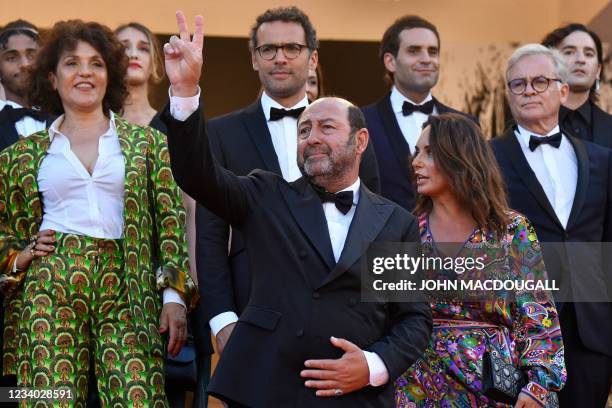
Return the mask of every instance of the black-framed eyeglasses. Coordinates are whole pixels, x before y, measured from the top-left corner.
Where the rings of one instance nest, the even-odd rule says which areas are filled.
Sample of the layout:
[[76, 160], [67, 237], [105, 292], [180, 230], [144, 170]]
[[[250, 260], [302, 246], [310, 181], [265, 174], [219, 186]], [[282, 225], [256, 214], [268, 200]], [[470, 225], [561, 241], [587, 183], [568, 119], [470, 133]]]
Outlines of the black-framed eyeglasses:
[[282, 49], [284, 56], [288, 59], [293, 59], [297, 58], [300, 54], [303, 48], [308, 48], [308, 46], [306, 45], [295, 43], [287, 43], [285, 44], [276, 45], [274, 44], [264, 44], [255, 48], [255, 49], [264, 60], [273, 60], [276, 56], [278, 49]]
[[563, 84], [563, 81], [557, 78], [548, 78], [544, 76], [536, 76], [529, 81], [525, 78], [519, 78], [511, 80], [507, 84], [509, 89], [512, 94], [518, 95], [522, 95], [526, 91], [528, 82], [531, 86], [533, 90], [534, 89], [537, 93], [541, 93], [547, 90], [549, 86], [551, 81], [556, 81]]

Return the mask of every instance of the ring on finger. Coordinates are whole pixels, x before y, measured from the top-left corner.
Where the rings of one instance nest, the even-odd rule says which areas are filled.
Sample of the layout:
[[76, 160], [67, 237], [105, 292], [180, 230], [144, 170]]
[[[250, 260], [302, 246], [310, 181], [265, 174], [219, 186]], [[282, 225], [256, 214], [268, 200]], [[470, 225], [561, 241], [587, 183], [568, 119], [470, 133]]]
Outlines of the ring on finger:
[[341, 396], [343, 393], [341, 389], [335, 389], [334, 391], [334, 395], [337, 396]]

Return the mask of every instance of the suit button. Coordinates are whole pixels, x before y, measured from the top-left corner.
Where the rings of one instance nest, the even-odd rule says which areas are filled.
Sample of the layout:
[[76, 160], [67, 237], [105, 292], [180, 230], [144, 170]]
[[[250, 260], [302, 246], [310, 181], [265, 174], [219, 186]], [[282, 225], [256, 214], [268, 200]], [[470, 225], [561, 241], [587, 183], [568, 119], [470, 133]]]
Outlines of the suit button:
[[303, 259], [307, 257], [307, 255], [308, 255], [306, 250], [303, 249], [298, 252], [298, 254], [299, 258]]
[[302, 337], [304, 335], [304, 331], [303, 329], [299, 329], [296, 333], [297, 338], [298, 337]]
[[315, 299], [319, 299], [320, 298], [320, 294], [318, 292], [314, 292], [312, 296], [314, 300]]
[[350, 298], [348, 302], [348, 303], [350, 307], [354, 307], [358, 302], [357, 303], [357, 299], [353, 298]]

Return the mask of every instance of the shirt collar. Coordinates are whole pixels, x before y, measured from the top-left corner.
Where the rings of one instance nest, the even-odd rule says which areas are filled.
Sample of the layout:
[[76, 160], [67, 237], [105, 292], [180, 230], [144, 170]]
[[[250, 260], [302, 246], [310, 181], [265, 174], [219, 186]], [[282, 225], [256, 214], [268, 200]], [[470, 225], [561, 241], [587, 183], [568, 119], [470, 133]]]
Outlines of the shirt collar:
[[545, 135], [541, 135], [530, 131], [517, 124], [515, 131], [521, 144], [527, 147], [529, 146], [529, 140], [532, 135], [539, 137], [544, 137], [552, 135], [560, 132], [559, 126], [557, 125], [550, 131]]
[[559, 111], [560, 120], [564, 120], [570, 113], [576, 114], [577, 113], [586, 123], [590, 125], [591, 121], [591, 112], [592, 108], [590, 98], [586, 102], [575, 110], [572, 110], [564, 106], [560, 106], [560, 113]]
[[0, 110], [5, 107], [4, 106], [8, 105], [15, 109], [23, 108], [24, 107], [14, 101], [8, 100], [2, 100], [4, 101], [0, 101]]
[[[64, 120], [65, 116], [66, 115], [62, 114], [55, 120], [53, 122], [49, 128], [48, 132], [51, 143], [52, 142], [57, 139], [60, 143], [56, 148], [60, 149], [70, 146], [67, 138], [58, 130]], [[115, 115], [111, 110], [110, 112], [109, 127], [105, 133], [100, 138], [111, 137], [118, 137], [115, 120]], [[53, 150], [53, 143], [49, 149], [51, 153]], [[100, 155], [103, 152], [99, 152]]]
[[307, 96], [305, 93], [303, 99], [293, 106], [289, 108], [286, 108], [267, 95], [268, 94], [264, 91], [261, 96], [260, 101], [261, 99], [261, 104], [266, 120], [269, 121], [270, 119], [270, 108], [274, 107], [280, 109], [294, 109], [303, 107], [307, 107], [309, 103], [308, 102]]
[[416, 103], [403, 95], [398, 91], [397, 87], [393, 86], [390, 97], [392, 108], [395, 113], [402, 113], [402, 108], [404, 101], [408, 101], [410, 103], [418, 106], [426, 103], [433, 99], [431, 92], [428, 95], [421, 103]]

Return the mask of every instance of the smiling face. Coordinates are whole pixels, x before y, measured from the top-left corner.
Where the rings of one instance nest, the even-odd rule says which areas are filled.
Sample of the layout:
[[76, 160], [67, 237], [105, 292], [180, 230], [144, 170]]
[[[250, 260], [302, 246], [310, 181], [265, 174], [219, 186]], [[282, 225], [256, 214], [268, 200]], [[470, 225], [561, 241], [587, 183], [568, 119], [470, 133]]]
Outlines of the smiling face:
[[333, 192], [333, 186], [337, 185], [345, 187], [353, 183], [358, 174], [360, 157], [367, 145], [367, 130], [361, 129], [353, 132], [349, 123], [348, 112], [349, 102], [336, 98], [322, 98], [310, 105], [300, 116], [298, 124], [298, 166], [303, 174], [319, 185]]
[[[275, 57], [271, 60], [266, 60], [256, 51], [252, 50], [252, 61], [253, 69], [258, 72], [260, 80], [267, 94], [275, 99], [283, 99], [295, 97], [302, 98], [305, 94], [306, 82], [308, 78], [309, 69], [315, 70], [318, 58], [316, 50], [312, 51], [304, 47], [296, 58], [288, 60], [281, 49], [277, 49]], [[292, 44], [306, 45], [306, 38], [304, 29], [299, 23], [278, 21], [263, 23], [257, 31], [257, 47], [267, 44], [275, 45]]]
[[148, 81], [152, 73], [153, 64], [152, 63], [151, 45], [145, 33], [132, 27], [127, 27], [116, 34], [118, 39], [124, 45], [126, 53], [129, 59], [126, 80], [129, 85], [140, 85]]
[[547, 55], [529, 55], [519, 59], [511, 69], [508, 76], [508, 81], [523, 78], [528, 82], [525, 91], [520, 95], [516, 95], [507, 90], [508, 101], [514, 119], [524, 128], [540, 134], [545, 134], [557, 125], [559, 108], [566, 101], [569, 90], [568, 84], [562, 84], [556, 81], [550, 81], [548, 88], [542, 92], [538, 92], [529, 84], [533, 78], [541, 76], [551, 79], [558, 78], [553, 61]]
[[384, 63], [387, 70], [393, 74], [394, 85], [405, 95], [414, 98], [414, 95], [426, 96], [438, 81], [439, 73], [439, 47], [438, 40], [434, 32], [425, 28], [414, 28], [401, 31], [399, 38], [400, 42], [397, 57], [390, 53], [384, 54]]
[[58, 92], [65, 111], [73, 110], [84, 111], [91, 111], [102, 108], [102, 102], [106, 92], [108, 78], [106, 65], [100, 53], [88, 43], [79, 40], [75, 49], [65, 51], [61, 54], [55, 72], [49, 74], [52, 85]]
[[575, 31], [563, 39], [557, 48], [558, 48], [567, 66], [569, 73], [569, 82], [570, 90], [577, 93], [589, 91], [600, 74], [601, 66], [598, 62], [598, 57], [595, 43], [589, 34], [583, 31]]
[[0, 80], [5, 90], [7, 98], [11, 100], [20, 99], [26, 97], [27, 87], [26, 69], [33, 63], [38, 46], [37, 42], [30, 37], [24, 34], [16, 34], [9, 37], [4, 48], [0, 48]]
[[415, 147], [415, 153], [413, 157], [412, 164], [413, 169], [416, 179], [418, 193], [429, 197], [433, 199], [441, 195], [449, 192], [450, 186], [448, 179], [437, 167], [429, 144], [430, 136], [430, 126], [427, 126], [422, 132]]

